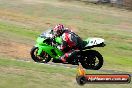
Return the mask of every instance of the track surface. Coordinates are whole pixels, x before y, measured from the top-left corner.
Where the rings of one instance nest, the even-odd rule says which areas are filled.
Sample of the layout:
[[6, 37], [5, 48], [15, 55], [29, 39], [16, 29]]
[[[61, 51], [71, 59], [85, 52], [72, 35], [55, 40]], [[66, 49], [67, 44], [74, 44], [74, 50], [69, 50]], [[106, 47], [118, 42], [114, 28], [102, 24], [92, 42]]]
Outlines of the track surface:
[[[51, 62], [47, 63], [43, 64], [45, 63], [38, 63], [34, 62], [37, 64], [49, 65], [54, 66], [62, 66], [62, 67], [76, 69], [77, 67], [77, 65], [64, 64], [60, 63], [55, 63]], [[102, 72], [106, 72], [114, 74], [129, 74], [132, 78], [132, 73], [128, 72], [121, 71], [113, 70], [112, 70], [101, 69], [97, 71]], [[31, 62], [33, 61], [23, 60], [19, 60], [21, 59], [17, 60], [18, 61]], [[12, 59], [15, 60], [17, 59]]]

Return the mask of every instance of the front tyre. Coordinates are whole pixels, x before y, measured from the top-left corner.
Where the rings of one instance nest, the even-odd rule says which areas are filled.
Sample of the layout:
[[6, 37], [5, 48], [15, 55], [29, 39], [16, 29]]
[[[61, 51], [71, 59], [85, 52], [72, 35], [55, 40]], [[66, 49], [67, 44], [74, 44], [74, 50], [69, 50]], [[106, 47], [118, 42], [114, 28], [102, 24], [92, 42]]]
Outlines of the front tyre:
[[103, 63], [103, 58], [101, 54], [97, 51], [93, 50], [86, 50], [88, 51], [84, 51], [83, 55], [83, 59], [81, 61], [82, 66], [86, 69], [89, 69], [98, 70], [102, 67]]
[[43, 51], [40, 56], [37, 56], [38, 51], [38, 47], [33, 47], [31, 50], [30, 54], [32, 59], [36, 62], [45, 63], [49, 62], [51, 59], [51, 58], [47, 53]]

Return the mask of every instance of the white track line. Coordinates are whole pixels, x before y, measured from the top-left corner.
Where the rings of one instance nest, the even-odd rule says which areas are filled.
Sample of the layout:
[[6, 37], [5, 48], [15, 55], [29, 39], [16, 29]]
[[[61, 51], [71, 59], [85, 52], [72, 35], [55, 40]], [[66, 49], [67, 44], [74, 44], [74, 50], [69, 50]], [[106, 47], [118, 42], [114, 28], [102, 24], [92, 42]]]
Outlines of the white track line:
[[[45, 65], [58, 66], [60, 66], [70, 69], [68, 68], [72, 69], [76, 69], [77, 67], [77, 65], [71, 65], [69, 66], [65, 64], [61, 64], [60, 62], [60, 64], [56, 63], [48, 62], [50, 63], [39, 63], [35, 62], [33, 63]], [[103, 72], [107, 72], [117, 74], [127, 74], [122, 71], [110, 70], [100, 69], [102, 70], [98, 70], [98, 71]], [[32, 61], [25, 60], [15, 59], [11, 59], [14, 60], [30, 63], [28, 62], [34, 62]], [[130, 73], [131, 78], [132, 77], [132, 73]]]

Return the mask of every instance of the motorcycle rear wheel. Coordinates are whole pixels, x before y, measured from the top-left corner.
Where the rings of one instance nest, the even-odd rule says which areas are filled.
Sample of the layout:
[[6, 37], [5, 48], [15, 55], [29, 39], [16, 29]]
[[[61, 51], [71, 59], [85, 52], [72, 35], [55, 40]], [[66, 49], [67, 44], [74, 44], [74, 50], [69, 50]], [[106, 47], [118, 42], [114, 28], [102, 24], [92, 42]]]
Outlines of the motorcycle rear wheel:
[[[102, 67], [103, 63], [103, 58], [101, 54], [97, 51], [93, 50], [86, 50], [88, 51], [84, 51], [83, 55], [83, 59], [81, 61], [82, 66], [86, 69], [98, 70]], [[96, 61], [97, 59], [98, 61], [99, 62]], [[97, 63], [96, 64], [96, 62], [97, 62]]]

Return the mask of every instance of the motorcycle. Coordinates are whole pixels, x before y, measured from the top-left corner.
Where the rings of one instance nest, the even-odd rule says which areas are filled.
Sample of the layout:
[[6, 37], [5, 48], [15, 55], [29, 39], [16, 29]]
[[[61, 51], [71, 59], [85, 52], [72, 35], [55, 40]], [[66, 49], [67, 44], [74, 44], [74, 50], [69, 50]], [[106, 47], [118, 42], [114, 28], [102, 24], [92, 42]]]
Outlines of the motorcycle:
[[[104, 39], [100, 38], [89, 38], [83, 41], [83, 49], [79, 50], [75, 50], [76, 53], [72, 56], [74, 56], [74, 58], [69, 58], [66, 62], [68, 63], [66, 64], [78, 65], [78, 63], [82, 63], [80, 64], [86, 69], [90, 69], [97, 70], [101, 68], [103, 64], [103, 58], [101, 54], [97, 51], [96, 50], [92, 50], [92, 48], [97, 47], [103, 47], [105, 46]], [[44, 33], [44, 34], [39, 36], [36, 41], [36, 45], [32, 48], [30, 53], [31, 57], [35, 62], [46, 63], [47, 63], [52, 60], [52, 62], [57, 63], [62, 63], [58, 58], [64, 55], [64, 52], [63, 52], [56, 47], [60, 44], [61, 44], [62, 40], [61, 37], [51, 38], [52, 34], [48, 33]]]

